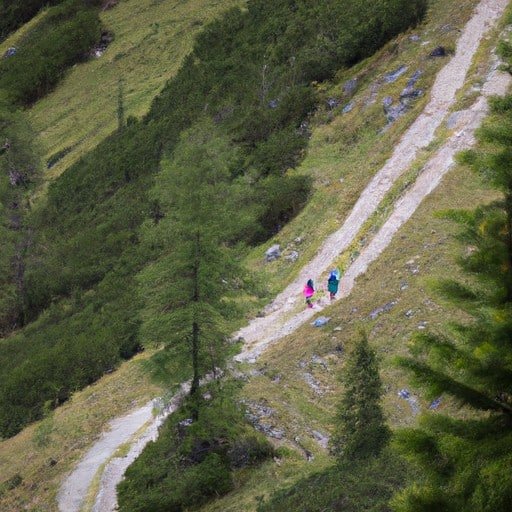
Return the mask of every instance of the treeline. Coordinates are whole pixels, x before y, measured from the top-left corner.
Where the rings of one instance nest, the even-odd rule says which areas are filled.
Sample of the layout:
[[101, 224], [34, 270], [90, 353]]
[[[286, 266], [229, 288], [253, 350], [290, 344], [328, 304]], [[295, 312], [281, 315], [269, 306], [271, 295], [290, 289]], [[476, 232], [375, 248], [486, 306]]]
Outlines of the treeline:
[[29, 105], [49, 92], [58, 82], [70, 66], [85, 58], [88, 52], [99, 39], [101, 31], [97, 1], [75, 0], [67, 0], [52, 8], [43, 20], [23, 38], [15, 55], [0, 60], [0, 88], [6, 92], [9, 100], [19, 105]]
[[[22, 316], [30, 322], [41, 316], [37, 336], [40, 343], [32, 343], [35, 332], [28, 329], [20, 335], [19, 343], [10, 342], [5, 348], [6, 358], [13, 347], [24, 353], [23, 360], [3, 369], [2, 377], [8, 390], [28, 389], [26, 396], [0, 398], [1, 435], [10, 435], [43, 413], [45, 403], [58, 404], [73, 390], [69, 385], [62, 389], [58, 375], [66, 373], [74, 389], [97, 378], [110, 366], [137, 350], [139, 342], [137, 302], [126, 300], [137, 293], [133, 278], [147, 263], [158, 257], [161, 247], [139, 251], [139, 227], [146, 218], [158, 222], [162, 214], [159, 200], [149, 196], [148, 191], [158, 178], [161, 156], [172, 152], [182, 132], [204, 116], [209, 117], [222, 133], [226, 133], [238, 156], [231, 166], [231, 179], [244, 183], [244, 200], [240, 202], [238, 215], [250, 210], [255, 219], [238, 238], [240, 242], [256, 244], [273, 235], [302, 208], [310, 192], [310, 177], [287, 173], [302, 157], [308, 140], [308, 114], [314, 110], [317, 100], [310, 81], [327, 79], [339, 69], [372, 52], [395, 32], [417, 22], [424, 10], [425, 1], [381, 1], [377, 10], [367, 2], [351, 0], [324, 2], [318, 6], [306, 1], [280, 0], [272, 3], [256, 0], [248, 2], [248, 10], [232, 10], [206, 28], [176, 76], [156, 99], [148, 115], [140, 122], [133, 120], [73, 166], [49, 187], [47, 201], [33, 212], [31, 227], [37, 237], [27, 254], [25, 275], [26, 285]], [[85, 354], [89, 345], [99, 348], [103, 343], [116, 362], [95, 362], [86, 373], [63, 356], [71, 339], [78, 345], [75, 349]], [[99, 314], [101, 324], [112, 334], [107, 341], [102, 328], [86, 337], [72, 337], [86, 321], [88, 314], [93, 326]], [[362, 20], [374, 19], [373, 34], [354, 33], [348, 14]], [[43, 383], [27, 371], [32, 360], [37, 362], [45, 376]], [[126, 320], [116, 335], [103, 312], [113, 311], [112, 324], [117, 325]], [[55, 356], [50, 360], [44, 355], [46, 342]], [[388, 21], [376, 21], [385, 6]], [[353, 52], [344, 51], [348, 40], [352, 41]], [[68, 307], [79, 297], [78, 308]]]

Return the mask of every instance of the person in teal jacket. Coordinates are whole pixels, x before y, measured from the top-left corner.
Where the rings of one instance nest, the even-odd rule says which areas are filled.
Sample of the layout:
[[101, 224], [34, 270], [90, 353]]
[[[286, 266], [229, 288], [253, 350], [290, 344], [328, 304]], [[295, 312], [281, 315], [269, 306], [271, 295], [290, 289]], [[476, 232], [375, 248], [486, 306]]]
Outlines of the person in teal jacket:
[[335, 269], [330, 272], [328, 279], [327, 287], [330, 295], [330, 300], [333, 300], [337, 294], [340, 280], [340, 273], [339, 269]]

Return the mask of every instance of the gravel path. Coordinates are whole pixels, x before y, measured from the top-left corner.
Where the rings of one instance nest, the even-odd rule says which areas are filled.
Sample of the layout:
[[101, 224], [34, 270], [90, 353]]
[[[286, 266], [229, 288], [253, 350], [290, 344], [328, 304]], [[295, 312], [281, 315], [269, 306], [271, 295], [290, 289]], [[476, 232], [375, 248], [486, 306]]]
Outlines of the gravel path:
[[[266, 310], [266, 316], [254, 319], [248, 326], [240, 330], [236, 335], [245, 339], [246, 349], [236, 357], [238, 361], [253, 361], [272, 342], [288, 334], [317, 313], [323, 306], [303, 311], [289, 318], [293, 311], [303, 303], [302, 290], [305, 282], [310, 278], [318, 282], [321, 276], [351, 244], [364, 224], [376, 210], [380, 203], [396, 181], [410, 168], [420, 149], [426, 148], [433, 140], [435, 131], [446, 117], [457, 92], [462, 86], [474, 55], [484, 34], [492, 27], [503, 13], [509, 0], [482, 0], [471, 19], [466, 26], [458, 42], [455, 55], [439, 73], [432, 88], [430, 101], [423, 112], [403, 135], [390, 158], [369, 183], [339, 230], [328, 237], [317, 254], [308, 264], [304, 266], [296, 279], [276, 297]], [[355, 270], [348, 269], [340, 284], [341, 288], [340, 297], [348, 295], [356, 275]], [[461, 127], [458, 136], [461, 148], [469, 146], [473, 141], [474, 128], [466, 131]], [[506, 81], [505, 73], [493, 72], [488, 76], [488, 81], [501, 83]], [[488, 85], [482, 92], [482, 98], [493, 92], [493, 86]], [[486, 110], [484, 102], [475, 109], [482, 110], [482, 114], [476, 117], [481, 120]], [[418, 193], [424, 197], [432, 191], [424, 187]], [[468, 121], [473, 118], [469, 113], [464, 117]], [[353, 275], [352, 282], [346, 278]], [[413, 210], [408, 213], [407, 219], [412, 214]], [[453, 136], [448, 143], [453, 144]], [[497, 86], [500, 92], [506, 92]]]
[[[302, 302], [302, 285], [309, 278], [318, 279], [349, 246], [363, 225], [374, 212], [394, 183], [413, 163], [419, 151], [432, 141], [436, 130], [445, 118], [458, 90], [463, 84], [472, 59], [484, 34], [492, 27], [503, 13], [509, 0], [482, 0], [460, 37], [455, 55], [439, 73], [431, 92], [431, 98], [424, 111], [405, 133], [390, 158], [369, 183], [340, 229], [326, 239], [318, 253], [302, 270], [297, 278], [267, 308], [267, 316], [255, 319], [237, 334], [245, 339], [245, 348], [235, 359], [239, 361], [254, 361], [272, 343], [293, 331], [320, 311], [327, 303], [320, 304], [314, 309], [305, 309], [294, 315], [294, 311]], [[115, 488], [130, 463], [140, 454], [146, 443], [157, 436], [158, 427], [166, 416], [176, 408], [186, 389], [185, 384], [165, 412], [156, 418], [152, 416], [153, 402], [111, 423], [109, 431], [103, 434], [65, 480], [58, 495], [58, 504], [60, 512], [80, 512], [94, 478], [101, 466], [108, 462], [101, 476], [100, 489], [93, 508], [93, 512], [109, 512], [117, 509]], [[341, 283], [340, 297], [346, 297], [353, 288], [356, 277], [365, 271], [390, 242], [394, 234], [410, 217], [421, 202], [437, 185], [452, 165], [454, 153], [473, 145], [475, 130], [487, 112], [487, 97], [492, 94], [505, 94], [510, 82], [509, 76], [495, 70], [489, 76], [481, 96], [473, 106], [458, 116], [456, 132], [429, 161], [415, 184], [396, 204], [392, 214], [367, 247], [346, 271]], [[132, 443], [127, 457], [111, 458], [118, 447], [127, 442]]]

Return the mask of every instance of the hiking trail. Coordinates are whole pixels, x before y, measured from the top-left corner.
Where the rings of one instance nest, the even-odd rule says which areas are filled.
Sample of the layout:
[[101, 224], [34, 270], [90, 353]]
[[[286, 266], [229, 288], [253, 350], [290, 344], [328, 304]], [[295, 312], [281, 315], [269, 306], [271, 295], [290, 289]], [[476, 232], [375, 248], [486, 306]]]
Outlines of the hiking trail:
[[[508, 0], [482, 0], [461, 34], [454, 55], [438, 74], [430, 93], [430, 99], [424, 110], [403, 135], [390, 158], [368, 184], [340, 228], [326, 239], [315, 257], [303, 267], [296, 279], [282, 291], [266, 309], [264, 317], [254, 319], [234, 336], [244, 338], [244, 349], [235, 357], [236, 361], [254, 362], [267, 347], [297, 329], [329, 304], [328, 300], [320, 303], [313, 309], [304, 309], [302, 287], [309, 277], [317, 281], [321, 276], [351, 244], [364, 224], [376, 210], [393, 185], [413, 164], [420, 150], [426, 148], [434, 139], [434, 133], [447, 117], [454, 102], [456, 93], [462, 87], [474, 56], [484, 35], [495, 26], [508, 4]], [[91, 510], [95, 512], [109, 512], [117, 509], [116, 486], [121, 480], [125, 470], [142, 451], [145, 445], [158, 435], [158, 427], [178, 406], [187, 389], [185, 383], [162, 413], [153, 418], [154, 401], [111, 422], [109, 431], [103, 433], [65, 479], [58, 494], [58, 507], [61, 512], [81, 512], [95, 478], [99, 476], [99, 490]], [[471, 107], [459, 113], [456, 125], [452, 133], [426, 163], [416, 181], [404, 195], [395, 202], [392, 213], [354, 262], [347, 268], [340, 282], [339, 298], [347, 297], [353, 288], [356, 280], [383, 251], [401, 226], [409, 219], [424, 198], [433, 191], [454, 164], [454, 154], [473, 145], [475, 131], [488, 112], [488, 96], [505, 94], [511, 82], [510, 75], [499, 71], [497, 58], [476, 100]], [[127, 442], [131, 446], [127, 456], [114, 458], [115, 451]]]

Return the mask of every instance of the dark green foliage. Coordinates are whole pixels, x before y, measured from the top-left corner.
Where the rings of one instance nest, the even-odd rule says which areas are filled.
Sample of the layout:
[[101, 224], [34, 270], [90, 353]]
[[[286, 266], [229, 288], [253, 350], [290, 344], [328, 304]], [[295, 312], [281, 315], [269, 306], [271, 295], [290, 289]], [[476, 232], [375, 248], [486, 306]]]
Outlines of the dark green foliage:
[[190, 421], [197, 403], [188, 402], [167, 420], [161, 430], [158, 440], [148, 445], [140, 457], [128, 468], [125, 479], [118, 487], [119, 510], [123, 512], [160, 512], [180, 511], [201, 505], [214, 498], [227, 493], [233, 488], [233, 472], [238, 469], [254, 466], [273, 455], [273, 450], [264, 437], [254, 432], [246, 422], [242, 410], [236, 404], [231, 383], [224, 384], [222, 389], [217, 383], [203, 390], [207, 399], [201, 397], [199, 421]]
[[384, 449], [380, 456], [362, 461], [355, 461], [349, 466], [341, 468], [336, 466], [299, 481], [290, 488], [276, 492], [265, 502], [258, 507], [258, 512], [371, 512], [387, 512], [391, 510], [388, 503], [395, 492], [403, 487], [410, 478], [410, 467], [394, 453], [388, 449]]
[[385, 423], [383, 412], [380, 402], [382, 394], [382, 385], [379, 374], [375, 353], [369, 346], [366, 335], [362, 334], [345, 366], [343, 374], [344, 393], [337, 412], [336, 431], [331, 443], [333, 451], [337, 457], [339, 464], [346, 465], [355, 460], [362, 460], [378, 455], [389, 440], [390, 432]]
[[0, 88], [6, 92], [10, 100], [21, 105], [29, 105], [49, 92], [61, 78], [68, 67], [85, 58], [86, 54], [100, 37], [100, 23], [97, 9], [82, 0], [68, 0], [61, 5], [54, 7], [43, 21], [25, 37], [14, 56], [0, 61]]
[[33, 143], [34, 135], [20, 113], [15, 111], [0, 102], [0, 143], [4, 149], [0, 157], [0, 237], [2, 244], [0, 254], [0, 336], [23, 324], [23, 306], [25, 291], [25, 254], [31, 238], [26, 225], [26, 218], [28, 211], [28, 196], [40, 179], [40, 162], [36, 145]]
[[38, 13], [40, 9], [48, 5], [58, 4], [64, 0], [0, 0], [0, 41], [6, 38], [8, 34], [16, 29], [20, 26], [28, 21]]
[[424, 476], [420, 483], [408, 489], [395, 499], [395, 510], [417, 512], [439, 509], [457, 512], [471, 511], [494, 512], [510, 510], [512, 502], [512, 482], [509, 477], [512, 459], [512, 177], [512, 97], [494, 101], [495, 117], [478, 132], [482, 150], [463, 153], [461, 160], [477, 171], [489, 186], [501, 192], [501, 198], [472, 212], [454, 212], [451, 216], [461, 224], [460, 240], [466, 245], [466, 254], [459, 261], [467, 276], [464, 283], [442, 282], [437, 290], [472, 318], [467, 323], [450, 325], [445, 334], [433, 334], [417, 337], [414, 347], [415, 359], [402, 359], [402, 365], [411, 370], [416, 382], [424, 386], [430, 395], [449, 394], [459, 403], [476, 411], [472, 420], [462, 420], [430, 414], [423, 419], [420, 430], [405, 430], [400, 435], [401, 447], [423, 470]]

